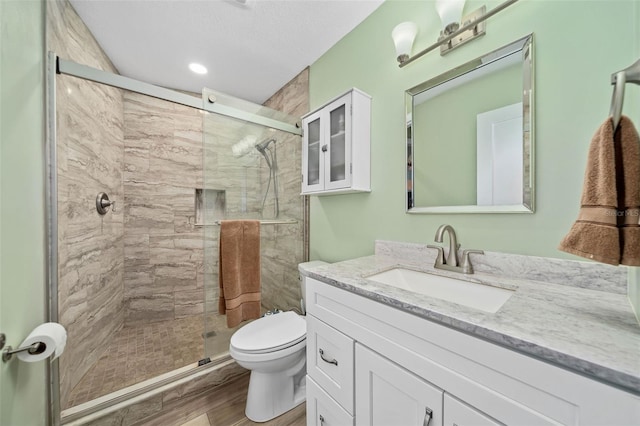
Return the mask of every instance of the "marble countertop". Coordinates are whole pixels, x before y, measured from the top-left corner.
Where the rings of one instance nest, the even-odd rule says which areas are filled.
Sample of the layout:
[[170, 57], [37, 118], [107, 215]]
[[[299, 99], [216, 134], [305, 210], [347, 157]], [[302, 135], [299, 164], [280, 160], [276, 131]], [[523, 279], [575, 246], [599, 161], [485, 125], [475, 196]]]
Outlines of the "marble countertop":
[[398, 266], [406, 266], [395, 259], [374, 255], [336, 263], [300, 269], [303, 274], [334, 286], [450, 327], [609, 384], [640, 395], [640, 328], [626, 295], [622, 294], [518, 278], [514, 279], [480, 272], [469, 276], [432, 268], [430, 264], [420, 268], [408, 266], [412, 269], [421, 269], [426, 272], [510, 288], [518, 287], [512, 297], [495, 313], [489, 313], [362, 278]]

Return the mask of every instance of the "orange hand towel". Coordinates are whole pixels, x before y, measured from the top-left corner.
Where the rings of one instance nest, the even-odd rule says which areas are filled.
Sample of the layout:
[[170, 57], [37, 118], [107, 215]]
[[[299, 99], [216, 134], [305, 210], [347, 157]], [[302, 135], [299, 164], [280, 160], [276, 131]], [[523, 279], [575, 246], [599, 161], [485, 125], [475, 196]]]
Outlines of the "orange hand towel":
[[245, 320], [259, 318], [260, 314], [261, 287], [260, 260], [260, 222], [253, 220], [225, 220], [220, 223], [219, 252], [219, 313], [227, 315], [227, 325], [230, 329]]
[[560, 250], [608, 264], [619, 265], [640, 266], [640, 140], [631, 120], [623, 115], [618, 128], [614, 132], [612, 118], [607, 119], [600, 127], [594, 136], [590, 145], [581, 201], [581, 206], [578, 218], [559, 246]]

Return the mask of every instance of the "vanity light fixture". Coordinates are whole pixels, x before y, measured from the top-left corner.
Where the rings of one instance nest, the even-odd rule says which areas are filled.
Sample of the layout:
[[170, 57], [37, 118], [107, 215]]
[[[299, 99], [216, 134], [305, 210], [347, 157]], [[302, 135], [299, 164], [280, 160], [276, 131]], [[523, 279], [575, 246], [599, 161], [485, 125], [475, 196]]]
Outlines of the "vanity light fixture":
[[395, 45], [397, 58], [398, 62], [401, 64], [408, 60], [410, 56], [412, 47], [417, 33], [417, 25], [413, 22], [408, 21], [399, 24], [392, 30], [392, 37]]
[[435, 7], [442, 23], [442, 30], [441, 35], [448, 35], [456, 31], [460, 26], [464, 5], [467, 0], [436, 0]]
[[[405, 57], [401, 60], [399, 51], [398, 54], [399, 67], [403, 67], [414, 61], [429, 52], [439, 47], [442, 56], [460, 46], [485, 34], [486, 32], [486, 20], [496, 14], [508, 7], [517, 2], [519, 0], [508, 0], [504, 2], [487, 12], [485, 5], [470, 14], [460, 19], [464, 5], [465, 0], [436, 0], [435, 4], [436, 10], [440, 17], [442, 24], [442, 30], [437, 42], [423, 50], [412, 56]], [[399, 27], [405, 23], [403, 23], [394, 28], [394, 32]], [[393, 32], [392, 34], [395, 43], [396, 38]], [[396, 50], [398, 45], [396, 41]]]
[[204, 75], [202, 74], [207, 74], [208, 71], [206, 67], [201, 64], [197, 63], [190, 63], [188, 67], [193, 73]]

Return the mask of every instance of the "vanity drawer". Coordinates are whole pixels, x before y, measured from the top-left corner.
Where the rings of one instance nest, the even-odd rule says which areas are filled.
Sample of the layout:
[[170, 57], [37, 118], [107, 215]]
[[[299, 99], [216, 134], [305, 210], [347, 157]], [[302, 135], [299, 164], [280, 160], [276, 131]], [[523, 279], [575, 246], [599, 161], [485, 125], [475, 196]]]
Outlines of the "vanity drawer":
[[354, 406], [353, 399], [354, 387], [354, 340], [311, 315], [307, 315], [307, 372], [315, 381], [319, 385], [349, 413], [353, 414]]
[[477, 410], [445, 393], [444, 398], [444, 406], [443, 410], [444, 416], [444, 426], [463, 426], [467, 425], [482, 426], [500, 426], [504, 424], [493, 419]]
[[306, 412], [307, 426], [354, 426], [354, 417], [346, 411], [323, 390], [314, 380], [307, 376], [306, 391]]

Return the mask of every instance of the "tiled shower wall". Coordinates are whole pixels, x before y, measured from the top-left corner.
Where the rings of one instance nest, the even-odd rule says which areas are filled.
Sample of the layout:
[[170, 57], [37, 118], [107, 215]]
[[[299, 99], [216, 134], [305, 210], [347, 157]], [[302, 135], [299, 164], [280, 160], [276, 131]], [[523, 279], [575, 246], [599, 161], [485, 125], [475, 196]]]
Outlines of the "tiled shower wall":
[[[287, 310], [300, 305], [301, 293], [297, 265], [304, 261], [304, 221], [305, 197], [300, 195], [301, 188], [302, 142], [299, 136], [281, 133], [283, 139], [277, 142], [280, 147], [277, 152], [278, 156], [280, 192], [280, 215], [285, 218], [297, 219], [297, 224], [266, 225], [261, 228], [262, 276], [262, 305], [268, 309], [278, 308]], [[298, 118], [309, 112], [309, 68], [304, 70], [266, 101], [264, 105]], [[268, 178], [268, 168], [263, 166], [261, 183], [265, 185]]]
[[[61, 405], [65, 406], [70, 391], [103, 352], [114, 333], [122, 327], [124, 316], [123, 291], [123, 215], [122, 204], [124, 197], [122, 174], [124, 145], [123, 128], [123, 100], [120, 90], [67, 76], [58, 76], [56, 80], [58, 180], [58, 285], [59, 321], [68, 331], [68, 343], [60, 361]], [[47, 1], [47, 46], [62, 58], [112, 72], [116, 70], [71, 6], [67, 1]], [[101, 217], [96, 211], [95, 202], [97, 194], [102, 191], [107, 192], [111, 200], [115, 200], [117, 209]]]
[[124, 96], [124, 236], [124, 278], [125, 324], [149, 323], [202, 314], [204, 302], [203, 279], [203, 228], [195, 226], [194, 200], [196, 188], [203, 188], [202, 138], [202, 115], [198, 110], [127, 91]]
[[[205, 301], [203, 286], [207, 282], [207, 313], [217, 314], [218, 283], [218, 226], [206, 229], [209, 260], [204, 261], [203, 239], [205, 231], [201, 224], [196, 224], [195, 190], [204, 188], [224, 194], [224, 205], [217, 218], [259, 218], [262, 199], [268, 180], [268, 167], [256, 150], [242, 157], [235, 157], [230, 147], [248, 134], [269, 135], [264, 128], [214, 114], [203, 114], [196, 110], [134, 93], [126, 93], [124, 97], [125, 172], [124, 177], [125, 207], [125, 257], [124, 290], [126, 324], [165, 320], [203, 314]], [[295, 224], [262, 225], [261, 236], [263, 305], [267, 310], [276, 307], [288, 309], [299, 305], [300, 296], [297, 266], [303, 255], [303, 199], [300, 195], [301, 157], [301, 137], [277, 131], [277, 145], [280, 209], [280, 217], [297, 220]], [[308, 70], [304, 71], [269, 99], [265, 105], [297, 117], [308, 111]], [[265, 208], [266, 218], [273, 210], [273, 188], [271, 188]], [[203, 157], [202, 126], [206, 131], [206, 157]], [[203, 160], [206, 165], [203, 177]]]

